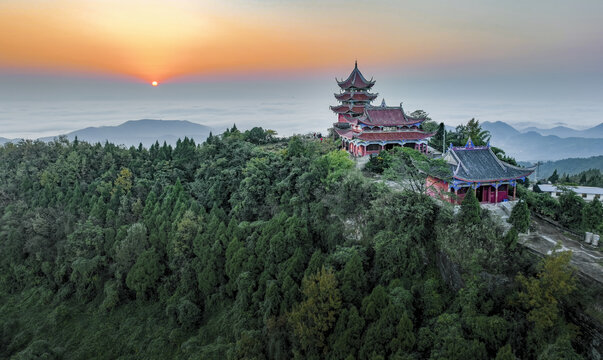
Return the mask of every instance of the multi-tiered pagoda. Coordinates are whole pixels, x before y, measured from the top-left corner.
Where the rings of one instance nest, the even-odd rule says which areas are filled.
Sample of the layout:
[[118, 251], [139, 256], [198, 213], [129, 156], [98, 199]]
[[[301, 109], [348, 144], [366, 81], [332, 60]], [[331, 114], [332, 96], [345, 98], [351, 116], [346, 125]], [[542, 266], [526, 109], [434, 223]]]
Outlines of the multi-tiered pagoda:
[[334, 130], [342, 138], [342, 146], [351, 154], [359, 157], [372, 154], [398, 146], [412, 147], [423, 152], [427, 152], [427, 143], [429, 138], [435, 134], [421, 131], [421, 124], [425, 119], [412, 117], [405, 114], [402, 105], [393, 107], [387, 106], [383, 100], [380, 106], [371, 106], [371, 103], [379, 94], [370, 92], [375, 82], [374, 80], [367, 80], [359, 70], [356, 62], [353, 70], [347, 79], [337, 82], [341, 90], [334, 97], [342, 104], [335, 106], [331, 106], [331, 110], [338, 114], [338, 122], [334, 124]]

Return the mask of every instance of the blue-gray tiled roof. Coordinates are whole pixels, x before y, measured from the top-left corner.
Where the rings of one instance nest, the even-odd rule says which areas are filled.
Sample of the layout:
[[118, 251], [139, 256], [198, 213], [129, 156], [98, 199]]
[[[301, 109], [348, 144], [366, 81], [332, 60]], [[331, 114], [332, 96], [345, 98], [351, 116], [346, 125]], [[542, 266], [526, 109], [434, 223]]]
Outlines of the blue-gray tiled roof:
[[453, 172], [453, 177], [461, 181], [476, 182], [482, 182], [499, 181], [516, 179], [528, 176], [534, 171], [534, 168], [523, 168], [514, 166], [500, 161], [487, 145], [484, 147], [465, 147], [461, 148], [457, 147], [449, 149], [445, 157], [450, 165]]

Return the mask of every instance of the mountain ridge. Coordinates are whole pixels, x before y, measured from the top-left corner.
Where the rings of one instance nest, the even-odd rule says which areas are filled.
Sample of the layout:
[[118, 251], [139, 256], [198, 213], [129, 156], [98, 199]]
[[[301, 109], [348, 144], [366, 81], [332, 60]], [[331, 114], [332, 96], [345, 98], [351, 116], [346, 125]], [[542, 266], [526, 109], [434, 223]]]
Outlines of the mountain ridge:
[[[46, 142], [51, 141], [61, 136], [66, 136], [69, 140], [73, 141], [76, 137], [80, 140], [92, 143], [103, 143], [106, 141], [119, 145], [132, 146], [138, 146], [141, 142], [146, 148], [156, 142], [163, 143], [164, 141], [168, 144], [175, 145], [178, 139], [186, 137], [194, 139], [198, 143], [203, 142], [212, 130], [210, 127], [185, 120], [171, 120], [141, 119], [139, 120], [130, 120], [115, 126], [110, 126], [88, 127], [70, 132], [66, 134], [44, 137], [37, 139]], [[8, 141], [14, 141], [9, 138]]]
[[520, 161], [543, 161], [548, 160], [552, 161], [570, 158], [585, 158], [594, 156], [603, 155], [603, 138], [568, 137], [564, 138], [554, 135], [542, 135], [535, 131], [521, 132], [510, 125], [502, 121], [490, 122], [486, 122], [481, 123], [483, 129], [490, 131], [491, 137], [491, 144], [502, 149], [509, 155]]
[[575, 137], [590, 138], [603, 138], [603, 123], [584, 130], [578, 130], [565, 126], [556, 126], [550, 129], [540, 128], [533, 126], [524, 129], [520, 131], [521, 133], [534, 132], [544, 136], [553, 135], [557, 136], [561, 138]]

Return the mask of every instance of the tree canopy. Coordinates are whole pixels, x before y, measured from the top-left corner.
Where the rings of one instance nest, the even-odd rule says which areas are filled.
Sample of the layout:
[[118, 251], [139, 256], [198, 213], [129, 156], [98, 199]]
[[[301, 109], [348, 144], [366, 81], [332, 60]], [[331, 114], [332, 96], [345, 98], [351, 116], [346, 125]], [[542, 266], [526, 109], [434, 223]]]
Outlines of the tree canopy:
[[[567, 298], [581, 297], [565, 255], [552, 255], [538, 269], [534, 259], [517, 244], [517, 232], [505, 233], [488, 211], [481, 211], [470, 191], [458, 213], [423, 194], [425, 176], [445, 168], [411, 148], [383, 153], [388, 176], [403, 185], [397, 191], [364, 176], [354, 167], [354, 162], [329, 139], [276, 138], [274, 132], [258, 128], [243, 131], [234, 126], [223, 134], [210, 136], [202, 145], [183, 138], [173, 147], [165, 144], [124, 148], [110, 143], [94, 144], [62, 138], [52, 142], [28, 141], [0, 146], [0, 358], [125, 359], [374, 359], [533, 358], [580, 353], [568, 314], [576, 305]], [[600, 209], [578, 203], [585, 225], [591, 227]], [[525, 197], [530, 210], [537, 200]]]

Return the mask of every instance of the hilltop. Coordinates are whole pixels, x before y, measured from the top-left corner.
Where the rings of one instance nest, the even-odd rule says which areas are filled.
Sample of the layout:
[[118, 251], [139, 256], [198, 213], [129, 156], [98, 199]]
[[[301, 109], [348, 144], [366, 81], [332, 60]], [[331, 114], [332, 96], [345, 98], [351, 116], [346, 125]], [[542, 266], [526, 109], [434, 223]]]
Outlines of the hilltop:
[[[186, 137], [194, 139], [198, 143], [204, 141], [207, 137], [212, 129], [203, 125], [184, 120], [164, 120], [143, 119], [128, 121], [116, 126], [90, 127], [68, 133], [64, 135], [70, 140], [78, 139], [92, 143], [103, 143], [107, 141], [120, 145], [133, 146], [137, 146], [141, 143], [147, 147], [158, 141], [162, 144], [164, 141], [168, 144], [172, 145], [176, 144], [177, 140]], [[43, 141], [51, 141], [57, 137], [53, 136], [39, 139]]]

